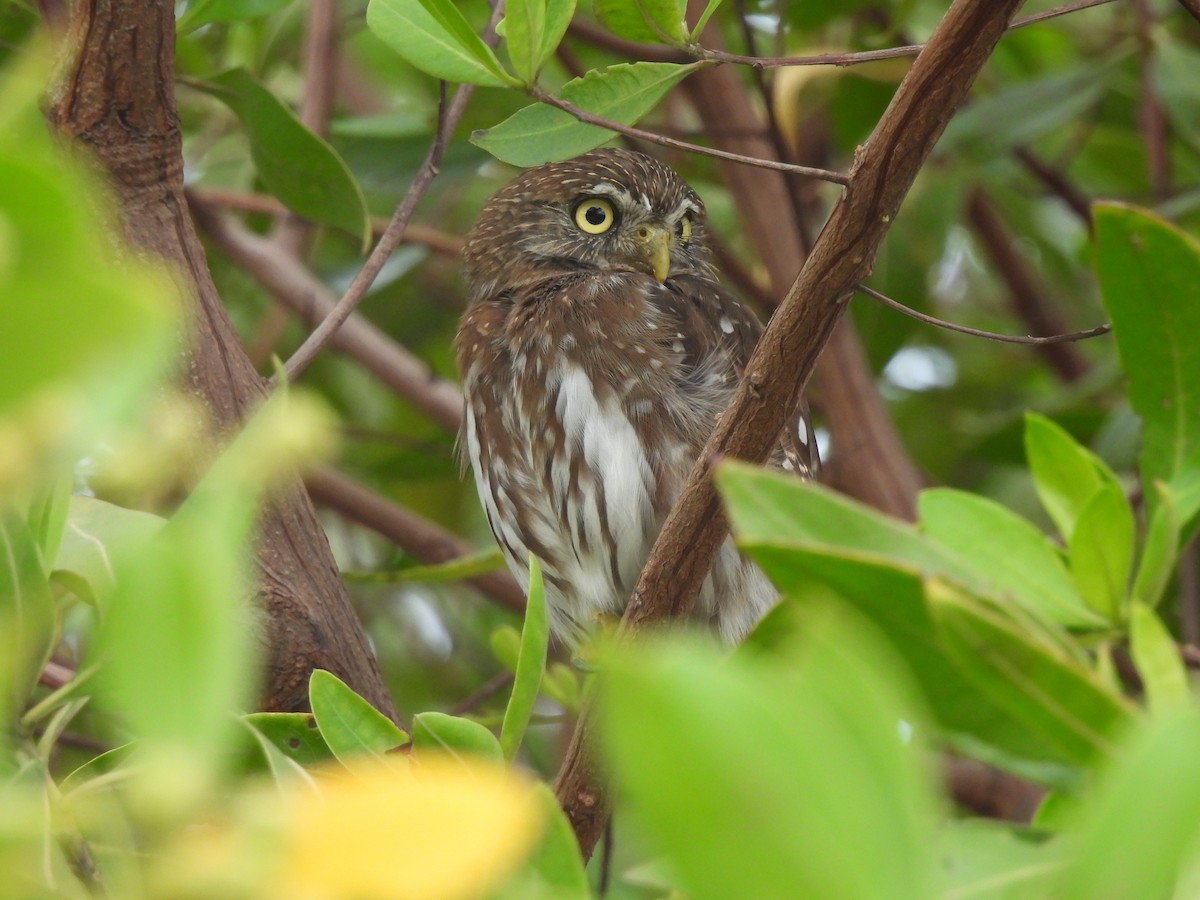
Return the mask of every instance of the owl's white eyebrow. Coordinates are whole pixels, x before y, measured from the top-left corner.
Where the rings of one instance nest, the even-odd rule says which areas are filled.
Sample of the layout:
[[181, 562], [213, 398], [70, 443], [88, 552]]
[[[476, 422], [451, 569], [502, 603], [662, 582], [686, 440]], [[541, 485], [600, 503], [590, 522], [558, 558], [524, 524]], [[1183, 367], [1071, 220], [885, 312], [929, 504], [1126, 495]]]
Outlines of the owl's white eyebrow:
[[685, 199], [673, 210], [670, 219], [676, 219], [688, 212], [699, 214], [699, 208], [696, 203], [689, 199]]
[[628, 192], [614, 185], [606, 183], [597, 183], [589, 188], [585, 189], [585, 193], [607, 195], [629, 203], [631, 198]]

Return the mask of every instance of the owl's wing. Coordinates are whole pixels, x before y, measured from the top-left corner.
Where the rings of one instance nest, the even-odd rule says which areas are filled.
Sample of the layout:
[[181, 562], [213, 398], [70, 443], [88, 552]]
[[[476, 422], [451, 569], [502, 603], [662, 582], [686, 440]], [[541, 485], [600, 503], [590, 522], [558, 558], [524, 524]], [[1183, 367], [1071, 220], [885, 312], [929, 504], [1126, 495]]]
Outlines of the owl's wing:
[[[716, 282], [702, 277], [685, 275], [673, 277], [668, 284], [676, 314], [684, 325], [681, 329], [686, 356], [696, 378], [712, 377], [714, 372], [739, 380], [764, 328], [753, 312]], [[804, 478], [816, 479], [821, 467], [807, 400], [801, 397], [795, 419], [782, 433], [771, 461], [778, 467]]]

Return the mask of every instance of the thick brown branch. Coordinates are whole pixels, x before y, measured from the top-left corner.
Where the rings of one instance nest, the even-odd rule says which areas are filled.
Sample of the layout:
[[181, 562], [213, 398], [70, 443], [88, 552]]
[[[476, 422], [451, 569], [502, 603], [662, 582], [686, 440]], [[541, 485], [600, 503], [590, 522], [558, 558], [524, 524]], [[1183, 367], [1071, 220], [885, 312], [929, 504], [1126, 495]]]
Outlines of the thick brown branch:
[[[762, 463], [794, 409], [819, 354], [833, 331], [855, 286], [866, 278], [879, 247], [917, 173], [1003, 33], [1020, 0], [995, 0], [984, 5], [973, 0], [955, 0], [909, 71], [874, 132], [858, 156], [847, 189], [833, 211], [804, 266], [756, 348], [734, 398], [720, 420], [658, 538], [625, 613], [619, 634], [627, 636], [658, 621], [687, 614], [727, 528], [709, 475], [713, 460], [726, 456]], [[591, 724], [578, 728], [556, 784], [556, 793], [573, 826], [583, 852], [590, 855], [607, 819], [608, 800], [587, 743]]]
[[[174, 97], [174, 5], [172, 0], [78, 0], [71, 6], [71, 29], [64, 45], [70, 56], [49, 107], [49, 118], [59, 132], [86, 147], [106, 170], [120, 206], [126, 237], [145, 252], [170, 262], [183, 293], [192, 300], [191, 347], [184, 383], [207, 403], [220, 427], [233, 431], [266, 397], [264, 384], [245, 355], [214, 286], [183, 197], [181, 143]], [[269, 660], [264, 705], [270, 709], [300, 709], [307, 703], [308, 674], [315, 666], [333, 670], [378, 708], [393, 718], [397, 715], [337, 573], [326, 539], [303, 487], [297, 481], [266, 506], [260, 518], [258, 562]]]

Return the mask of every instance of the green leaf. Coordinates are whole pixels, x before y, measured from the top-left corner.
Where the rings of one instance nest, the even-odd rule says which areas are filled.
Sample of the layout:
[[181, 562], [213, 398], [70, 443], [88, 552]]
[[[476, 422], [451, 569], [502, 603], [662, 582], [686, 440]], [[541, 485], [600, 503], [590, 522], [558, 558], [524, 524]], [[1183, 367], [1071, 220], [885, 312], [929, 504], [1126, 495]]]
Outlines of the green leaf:
[[67, 524], [68, 512], [71, 503], [74, 478], [71, 472], [63, 472], [56, 478], [51, 479], [48, 485], [37, 493], [29, 504], [26, 519], [31, 535], [40, 548], [41, 558], [48, 568], [55, 559]]
[[1020, 897], [1052, 897], [1048, 889], [1066, 865], [1062, 848], [1046, 839], [1045, 834], [1005, 823], [981, 819], [953, 819], [944, 824], [939, 836], [938, 855], [946, 876], [944, 897], [977, 900], [1013, 900]]
[[370, 238], [370, 219], [361, 189], [343, 160], [329, 144], [306, 128], [291, 110], [260, 84], [245, 69], [232, 69], [195, 85], [223, 102], [236, 114], [246, 133], [259, 176], [268, 189], [293, 212], [310, 220], [343, 229], [361, 240], [365, 247]]
[[1064, 835], [1073, 850], [1071, 866], [1048, 896], [1069, 900], [1090, 900], [1094, 898], [1143, 898], [1176, 896], [1172, 889], [1180, 873], [1200, 863], [1196, 853], [1200, 834], [1200, 768], [1195, 765], [1196, 746], [1200, 746], [1200, 715], [1194, 710], [1158, 719], [1132, 733], [1097, 789], [1080, 805], [1075, 828]]
[[0, 508], [0, 747], [3, 746], [5, 734], [23, 710], [52, 649], [57, 615], [39, 549], [24, 520], [11, 509]]
[[367, 10], [367, 25], [375, 35], [413, 66], [431, 75], [448, 81], [498, 87], [521, 86], [521, 82], [505, 72], [493, 52], [472, 29], [451, 0], [370, 0]]
[[690, 33], [689, 38], [693, 42], [698, 40], [708, 21], [722, 3], [722, 0], [708, 0], [707, 4], [696, 24]]
[[968, 582], [979, 577], [967, 561], [954, 552], [927, 538], [909, 524], [885, 515], [826, 488], [769, 470], [736, 462], [724, 462], [717, 468], [716, 479], [738, 542], [755, 543], [795, 542], [816, 547], [841, 547], [856, 553], [876, 555], [924, 570], [945, 574]]
[[1153, 610], [1142, 602], [1134, 602], [1131, 608], [1129, 628], [1131, 656], [1142, 680], [1150, 709], [1157, 713], [1172, 712], [1188, 708], [1190, 700], [1188, 679], [1174, 639]]
[[415, 715], [412, 722], [412, 739], [414, 751], [419, 755], [423, 752], [434, 752], [455, 756], [478, 757], [499, 762], [505, 759], [499, 742], [491, 731], [479, 724], [468, 719], [437, 712], [426, 712]]
[[537, 699], [545, 668], [549, 634], [549, 628], [541, 573], [537, 560], [530, 558], [530, 585], [527, 598], [525, 618], [512, 692], [502, 722], [500, 744], [506, 760], [513, 760], [520, 746]]
[[309, 688], [309, 702], [322, 738], [334, 755], [344, 763], [356, 756], [378, 756], [408, 743], [409, 738], [398, 726], [372, 706], [336, 676], [326, 670], [316, 669], [311, 674]]
[[489, 896], [496, 900], [526, 900], [531, 897], [558, 900], [588, 900], [593, 896], [589, 888], [583, 862], [574, 833], [550, 787], [541, 781], [532, 786], [546, 822], [540, 842], [526, 862], [522, 871], [499, 891]]
[[115, 586], [112, 557], [123, 549], [134, 549], [143, 546], [163, 528], [165, 520], [152, 514], [123, 508], [91, 497], [75, 496], [70, 498], [66, 527], [53, 567], [55, 577], [68, 584], [73, 592], [91, 602], [108, 596]]
[[575, 8], [575, 0], [509, 0], [505, 7], [505, 39], [516, 74], [526, 85], [535, 83], [540, 68], [548, 56], [554, 52], [568, 25]]
[[1122, 490], [1114, 483], [1105, 483], [1080, 511], [1068, 543], [1070, 565], [1079, 592], [1091, 607], [1115, 623], [1123, 621], [1127, 608], [1129, 581], [1132, 564], [1135, 525], [1132, 511]]
[[[948, 654], [928, 609], [920, 570], [846, 550], [813, 549], [761, 543], [742, 546], [787, 596], [754, 632], [754, 636], [793, 613], [800, 621], [783, 629], [803, 632], [807, 602], [790, 601], [789, 597], [808, 598], [815, 582], [830, 587], [871, 620], [907, 663], [950, 742], [964, 753], [1042, 783], [1065, 784], [1071, 779], [1064, 767], [1072, 764], [1055, 742], [1027, 726], [1002, 705], [965, 678], [954, 658]], [[1030, 632], [1039, 627], [1032, 622]]]
[[926, 533], [965, 558], [994, 588], [1010, 594], [1016, 599], [1061, 625], [1073, 628], [1102, 627], [1106, 622], [1084, 605], [1058, 552], [1036, 526], [1001, 505], [983, 497], [951, 489], [924, 490], [917, 500], [920, 521]]
[[[0, 421], [14, 414], [35, 417], [6, 430], [5, 479], [24, 482], [22, 467], [46, 466], [55, 477], [85, 451], [83, 445], [110, 431], [122, 412], [145, 409], [145, 396], [177, 356], [178, 294], [164, 270], [120, 250], [114, 235], [121, 230], [102, 212], [110, 207], [108, 197], [78, 160], [65, 156], [51, 138], [38, 105], [50, 76], [39, 68], [46, 55], [34, 53], [9, 64], [0, 83], [0, 285], [5, 317], [0, 332]], [[40, 432], [67, 446], [51, 449], [38, 440]]]
[[629, 40], [651, 43], [665, 43], [681, 46], [688, 41], [688, 31], [685, 19], [687, 0], [594, 0], [594, 7], [597, 17], [612, 32]]
[[1144, 486], [1159, 480], [1169, 483], [1187, 468], [1200, 465], [1200, 343], [1193, 339], [1200, 331], [1200, 243], [1170, 223], [1145, 210], [1112, 203], [1099, 203], [1094, 206], [1096, 271], [1124, 369], [1128, 377], [1130, 403], [1143, 422], [1141, 469]]
[[522, 640], [521, 633], [515, 628], [510, 625], [505, 624], [494, 629], [489, 637], [489, 643], [493, 654], [497, 660], [509, 670], [515, 673], [519, 658]]
[[186, 33], [207, 24], [222, 22], [246, 21], [264, 17], [289, 5], [293, 0], [197, 0], [188, 5], [187, 10], [179, 21], [177, 27], [179, 33]]
[[[520, 166], [533, 166], [552, 160], [566, 159], [588, 151], [611, 139], [614, 133], [606, 129], [582, 123], [568, 113], [545, 104], [536, 103], [521, 110], [491, 129], [473, 134], [470, 141], [503, 161]], [[582, 78], [569, 81], [558, 94], [560, 98], [595, 115], [625, 125], [634, 123], [652, 109], [669, 89], [703, 64], [695, 63], [687, 65], [639, 62], [590, 71]]]
[[100, 634], [94, 652], [101, 665], [96, 677], [99, 698], [108, 711], [119, 713], [134, 735], [143, 739], [148, 751], [173, 759], [185, 754], [197, 765], [217, 766], [241, 726], [231, 713], [243, 711], [255, 693], [255, 651], [259, 645], [251, 609], [253, 590], [248, 550], [263, 491], [291, 477], [328, 423], [319, 420], [317, 411], [293, 392], [274, 394], [226, 448], [167, 523], [147, 542], [115, 551], [112, 561], [117, 586], [102, 611]]
[[[625, 649], [606, 662], [599, 683], [600, 730], [616, 781], [641, 832], [663, 851], [688, 896], [698, 898], [862, 897], [935, 897], [933, 853], [935, 797], [921, 714], [909, 689], [907, 675], [877, 634], [843, 608], [826, 607], [813, 614], [801, 645], [775, 658], [733, 656], [711, 645], [660, 640]], [[751, 764], [729, 765], [749, 748], [754, 750]], [[714, 725], [713, 710], [721, 710], [720, 722]]]
[[1097, 458], [1076, 442], [1070, 434], [1046, 417], [1030, 412], [1025, 416], [1025, 448], [1039, 499], [1065, 540], [1069, 540], [1078, 517], [1105, 480]]
[[1029, 633], [999, 607], [973, 597], [946, 582], [932, 578], [925, 586], [931, 613], [947, 649], [969, 681], [1029, 729], [1057, 747], [1060, 759], [1085, 767], [1111, 750], [1116, 735], [1134, 721], [1127, 701], [1112, 692], [1086, 665], [1062, 652], [1060, 647]]
[[1173, 574], [1181, 541], [1181, 525], [1173, 492], [1161, 482], [1154, 482], [1154, 489], [1158, 499], [1151, 514], [1132, 592], [1132, 599], [1153, 608], [1158, 604]]
[[412, 565], [388, 571], [342, 571], [345, 580], [361, 583], [445, 583], [461, 581], [504, 568], [504, 560], [500, 549], [493, 547], [451, 559], [443, 563], [427, 565]]
[[263, 712], [250, 714], [244, 717], [245, 724], [285, 756], [301, 766], [308, 767], [332, 760], [335, 756], [325, 741], [313, 715], [307, 713]]

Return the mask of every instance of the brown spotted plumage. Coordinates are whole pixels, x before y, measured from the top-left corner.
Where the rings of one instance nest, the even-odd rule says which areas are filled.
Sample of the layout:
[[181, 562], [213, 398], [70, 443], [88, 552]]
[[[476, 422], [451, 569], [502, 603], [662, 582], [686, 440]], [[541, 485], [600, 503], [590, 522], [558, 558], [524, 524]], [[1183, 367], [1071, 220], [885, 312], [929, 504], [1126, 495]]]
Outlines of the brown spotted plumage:
[[[489, 200], [466, 243], [465, 262], [471, 302], [454, 343], [467, 401], [461, 443], [470, 460], [487, 519], [515, 576], [527, 586], [530, 553], [542, 562], [551, 626], [558, 637], [577, 645], [599, 614], [620, 614], [666, 515], [732, 392], [763, 327], [752, 313], [718, 284], [706, 244], [703, 202], [674, 171], [651, 157], [625, 150], [604, 149], [527, 171]], [[738, 641], [770, 605], [775, 595], [765, 577], [725, 542], [697, 601], [695, 616], [714, 623], [725, 640]], [[782, 436], [774, 463], [802, 475], [811, 474], [817, 462], [805, 416]]]

